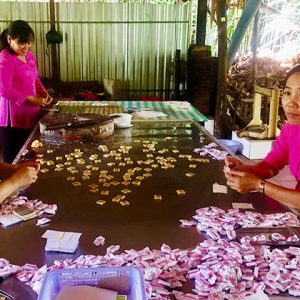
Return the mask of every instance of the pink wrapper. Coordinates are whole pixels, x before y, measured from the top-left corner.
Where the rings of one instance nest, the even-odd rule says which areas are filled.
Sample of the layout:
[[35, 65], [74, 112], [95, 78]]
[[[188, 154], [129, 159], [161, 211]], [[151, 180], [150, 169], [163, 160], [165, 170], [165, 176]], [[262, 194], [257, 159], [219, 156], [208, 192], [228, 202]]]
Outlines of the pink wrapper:
[[116, 252], [120, 249], [120, 245], [112, 245], [108, 247], [106, 251], [107, 254], [110, 254], [108, 253], [112, 254]]
[[101, 245], [102, 246], [104, 246], [105, 242], [105, 237], [102, 236], [98, 236], [98, 238], [97, 236], [93, 242], [93, 244], [97, 247]]

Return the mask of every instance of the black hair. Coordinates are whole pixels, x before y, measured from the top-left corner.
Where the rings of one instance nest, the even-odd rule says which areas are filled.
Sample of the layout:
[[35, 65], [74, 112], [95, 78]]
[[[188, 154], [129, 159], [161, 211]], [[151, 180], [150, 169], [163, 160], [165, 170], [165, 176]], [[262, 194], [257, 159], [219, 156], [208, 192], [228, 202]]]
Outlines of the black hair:
[[286, 84], [288, 80], [292, 75], [296, 73], [300, 73], [300, 64], [299, 64], [295, 66], [287, 73], [287, 74], [285, 78], [283, 87], [285, 88], [286, 86]]
[[7, 36], [9, 35], [14, 39], [18, 39], [18, 42], [22, 43], [33, 42], [35, 37], [34, 33], [32, 29], [28, 24], [28, 23], [22, 20], [17, 20], [10, 23], [8, 28], [6, 29], [2, 32], [0, 37], [1, 41], [1, 45], [0, 50], [6, 49], [10, 51], [12, 53], [14, 53], [12, 49], [11, 49], [7, 40]]

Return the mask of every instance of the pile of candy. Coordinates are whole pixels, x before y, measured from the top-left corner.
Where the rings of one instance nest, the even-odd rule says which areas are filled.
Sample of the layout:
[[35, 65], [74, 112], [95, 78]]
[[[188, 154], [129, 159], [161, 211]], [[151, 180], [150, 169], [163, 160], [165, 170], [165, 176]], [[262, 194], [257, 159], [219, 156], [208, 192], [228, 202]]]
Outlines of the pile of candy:
[[[226, 213], [222, 209], [215, 207], [200, 208], [194, 217], [195, 221], [185, 221], [189, 226], [196, 225], [203, 231], [215, 230], [218, 234], [218, 238], [206, 240], [192, 249], [183, 250], [178, 248], [174, 249], [164, 243], [159, 250], [146, 247], [140, 251], [132, 249], [119, 253], [120, 245], [112, 245], [107, 248], [105, 256], [83, 255], [74, 260], [56, 260], [52, 266], [43, 265], [40, 269], [35, 265], [29, 264], [19, 267], [12, 265], [5, 259], [0, 259], [0, 276], [5, 276], [15, 272], [18, 279], [29, 285], [38, 293], [40, 289], [45, 274], [52, 270], [67, 268], [92, 268], [104, 266], [137, 266], [143, 271], [145, 280], [148, 299], [165, 299], [192, 300], [207, 299], [211, 300], [226, 299], [242, 299], [259, 291], [263, 291], [271, 295], [286, 292], [294, 296], [300, 296], [300, 248], [294, 247], [280, 249], [267, 246], [251, 245], [252, 237], [244, 236], [240, 241], [229, 240], [235, 232], [235, 228], [239, 226], [250, 226], [254, 227], [271, 226], [276, 227], [299, 226], [299, 222], [293, 214], [285, 213], [264, 215], [256, 212], [241, 212], [236, 209], [231, 209]], [[183, 284], [188, 280], [195, 280], [194, 294], [187, 294], [182, 291]], [[100, 235], [95, 241], [95, 245], [103, 245], [106, 239]], [[273, 233], [274, 239], [283, 239], [279, 234]], [[220, 238], [226, 235], [229, 239]], [[229, 235], [228, 230], [232, 231]]]
[[236, 239], [236, 234], [235, 229], [239, 228], [258, 227], [264, 228], [265, 227], [300, 227], [300, 223], [296, 215], [289, 212], [284, 213], [266, 214], [262, 214], [257, 212], [249, 211], [242, 212], [237, 209], [229, 209], [227, 213], [221, 208], [210, 206], [212, 207], [207, 207], [198, 209], [195, 216], [193, 216], [194, 220], [180, 220], [181, 226], [185, 227], [196, 226], [199, 231], [207, 233], [205, 234], [214, 240], [218, 240], [222, 237], [226, 237], [230, 240]]
[[1, 204], [0, 209], [0, 215], [4, 215], [12, 213], [15, 208], [22, 206], [26, 206], [31, 209], [35, 211], [37, 217], [39, 217], [44, 214], [53, 215], [55, 215], [57, 210], [57, 205], [55, 204], [46, 204], [41, 201], [37, 199], [33, 200], [27, 200], [29, 199], [25, 196], [20, 196], [18, 197], [11, 197], [7, 199]]
[[[172, 299], [170, 295], [175, 295], [176, 299], [184, 300], [191, 299], [241, 299], [262, 289], [269, 294], [277, 294], [281, 292], [287, 292], [291, 295], [300, 296], [300, 249], [292, 247], [283, 250], [277, 249], [272, 250], [267, 246], [253, 246], [244, 239], [242, 243], [223, 240], [214, 241], [206, 240], [191, 250], [172, 249], [164, 243], [160, 250], [151, 250], [147, 248], [138, 251], [131, 249], [120, 254], [116, 254], [120, 247], [119, 245], [111, 245], [104, 256], [85, 255], [79, 257], [75, 260], [57, 260], [50, 268], [45, 265], [40, 268], [31, 264], [26, 264], [17, 271], [17, 278], [32, 287], [35, 291], [39, 292], [44, 275], [51, 270], [66, 268], [91, 268], [103, 266], [137, 266], [142, 269], [145, 277], [147, 294], [149, 299]], [[187, 279], [195, 279], [194, 294], [185, 294], [179, 290]], [[8, 261], [0, 259], [0, 274], [5, 275], [12, 268], [16, 270], [15, 266], [10, 265]]]
[[215, 143], [213, 142], [209, 144], [204, 146], [201, 148], [195, 148], [194, 151], [196, 153], [200, 155], [200, 156], [204, 156], [208, 155], [212, 157], [217, 160], [224, 160], [228, 153], [227, 151], [217, 149], [217, 147], [220, 147]]

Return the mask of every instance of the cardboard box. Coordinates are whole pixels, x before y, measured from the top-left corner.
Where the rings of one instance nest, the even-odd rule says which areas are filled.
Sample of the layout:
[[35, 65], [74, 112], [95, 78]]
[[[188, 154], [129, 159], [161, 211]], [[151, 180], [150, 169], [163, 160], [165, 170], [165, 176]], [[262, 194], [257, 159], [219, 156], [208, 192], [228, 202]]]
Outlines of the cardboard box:
[[244, 137], [241, 138], [237, 136], [237, 132], [233, 130], [232, 135], [232, 140], [238, 141], [242, 144], [242, 148], [241, 153], [246, 157], [250, 159], [264, 159], [271, 149], [273, 144], [275, 140], [259, 140], [251, 139]]

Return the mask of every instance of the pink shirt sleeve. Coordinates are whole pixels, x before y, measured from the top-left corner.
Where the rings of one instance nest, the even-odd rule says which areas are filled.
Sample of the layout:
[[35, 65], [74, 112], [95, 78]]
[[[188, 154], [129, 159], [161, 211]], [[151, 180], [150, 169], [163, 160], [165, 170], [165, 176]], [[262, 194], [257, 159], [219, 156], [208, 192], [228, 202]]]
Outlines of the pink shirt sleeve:
[[42, 83], [39, 79], [38, 77], [35, 82], [36, 92], [37, 90], [37, 95], [42, 95], [40, 96], [44, 97], [44, 95], [46, 92], [46, 90]]
[[0, 96], [5, 97], [3, 98], [9, 99], [19, 105], [23, 103], [26, 99], [29, 96], [13, 88], [12, 84], [13, 82], [14, 70], [14, 66], [13, 62], [9, 59], [11, 57], [7, 57], [3, 55], [1, 55], [0, 62]]
[[288, 136], [288, 131], [286, 126], [283, 126], [280, 134], [276, 139], [275, 141], [272, 149], [268, 154], [264, 160], [273, 170], [277, 172], [283, 168], [284, 166], [289, 164], [289, 157]]

